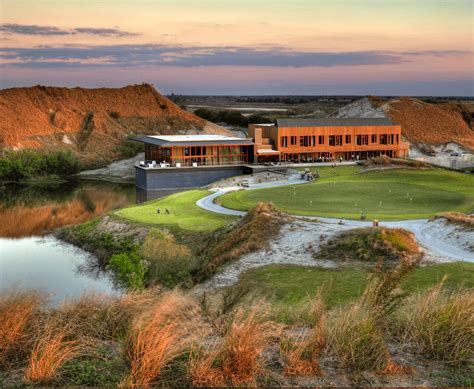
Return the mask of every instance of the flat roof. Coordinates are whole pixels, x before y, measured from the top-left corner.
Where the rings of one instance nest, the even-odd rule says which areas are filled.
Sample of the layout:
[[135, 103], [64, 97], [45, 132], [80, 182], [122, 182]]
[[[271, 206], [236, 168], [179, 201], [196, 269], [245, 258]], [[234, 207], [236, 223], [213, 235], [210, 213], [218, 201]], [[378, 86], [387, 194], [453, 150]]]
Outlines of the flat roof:
[[233, 137], [215, 134], [199, 134], [197, 135], [150, 135], [137, 138], [134, 138], [134, 140], [149, 144], [152, 144], [158, 146], [176, 146], [199, 145], [252, 145], [253, 143], [252, 139], [248, 138], [243, 138]]
[[385, 117], [383, 118], [315, 118], [281, 119], [276, 120], [278, 127], [340, 127], [338, 126], [347, 127], [370, 126], [391, 126], [395, 125], [390, 118]]

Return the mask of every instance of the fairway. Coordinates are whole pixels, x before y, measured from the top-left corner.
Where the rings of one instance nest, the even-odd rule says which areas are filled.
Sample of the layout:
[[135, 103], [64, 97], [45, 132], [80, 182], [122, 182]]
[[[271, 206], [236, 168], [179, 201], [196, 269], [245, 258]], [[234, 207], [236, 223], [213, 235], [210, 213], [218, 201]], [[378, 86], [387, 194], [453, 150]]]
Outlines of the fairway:
[[[121, 209], [115, 212], [116, 215], [134, 222], [156, 225], [161, 225], [173, 229], [179, 229], [198, 232], [203, 231], [212, 231], [232, 221], [236, 217], [213, 213], [203, 210], [194, 204], [197, 200], [210, 194], [208, 190], [190, 190], [192, 191], [181, 192], [143, 204]], [[159, 208], [161, 213], [156, 212]], [[165, 213], [168, 208], [169, 214]]]
[[369, 219], [394, 220], [428, 218], [443, 212], [454, 211], [469, 213], [474, 211], [474, 176], [440, 169], [424, 170], [395, 169], [361, 173], [359, 167], [318, 168], [321, 178], [309, 184], [234, 192], [220, 197], [217, 201], [225, 207], [241, 210], [247, 210], [259, 202], [272, 202], [281, 210], [290, 214], [354, 219], [359, 219], [362, 213]]
[[[306, 302], [320, 290], [327, 306], [331, 307], [346, 303], [360, 296], [366, 287], [368, 273], [360, 268], [348, 267], [343, 267], [335, 269], [328, 269], [291, 265], [272, 265], [250, 270], [242, 275], [237, 285], [250, 291], [257, 296], [268, 298], [273, 304], [289, 306], [302, 304]], [[402, 283], [402, 287], [408, 294], [426, 290], [440, 282], [444, 275], [448, 276], [445, 286], [454, 289], [459, 287], [474, 288], [474, 263], [454, 262], [418, 267]]]

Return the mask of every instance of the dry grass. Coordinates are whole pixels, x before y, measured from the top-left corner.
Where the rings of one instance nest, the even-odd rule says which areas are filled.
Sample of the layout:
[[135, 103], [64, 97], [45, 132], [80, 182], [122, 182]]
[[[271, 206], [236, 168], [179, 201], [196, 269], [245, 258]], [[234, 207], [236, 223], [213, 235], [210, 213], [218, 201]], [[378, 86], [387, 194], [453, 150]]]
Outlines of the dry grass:
[[128, 341], [126, 353], [130, 364], [131, 370], [129, 375], [121, 384], [125, 387], [148, 386], [158, 380], [163, 368], [171, 361], [184, 353], [186, 349], [199, 334], [200, 320], [200, 313], [197, 305], [194, 301], [178, 292], [168, 292], [148, 311], [139, 316], [133, 325]]
[[29, 359], [28, 365], [25, 371], [24, 376], [25, 380], [29, 382], [40, 383], [48, 382], [55, 378], [59, 369], [68, 361], [77, 356], [81, 353], [81, 348], [78, 341], [71, 340], [67, 340], [70, 335], [70, 329], [66, 329], [58, 326], [54, 321], [50, 321], [45, 326], [41, 335], [37, 338]]
[[25, 292], [27, 291], [11, 290], [13, 291], [3, 293], [0, 297], [0, 366], [10, 366], [13, 360], [17, 359], [24, 355], [31, 343], [30, 330], [34, 317], [42, 306], [45, 300], [45, 296], [35, 291]]
[[196, 352], [191, 354], [188, 366], [188, 373], [191, 379], [192, 385], [196, 387], [222, 387], [226, 386], [226, 379], [221, 367], [216, 366], [221, 352], [221, 350], [214, 345], [213, 347], [209, 347], [202, 353]]
[[371, 371], [383, 371], [387, 366], [389, 359], [389, 353], [387, 345], [374, 313], [374, 311], [361, 302], [357, 302], [348, 307], [335, 311], [329, 320], [327, 327], [328, 334], [329, 350], [337, 356], [342, 366], [342, 367], [356, 371], [370, 370]]
[[470, 229], [474, 229], [474, 215], [470, 215], [462, 213], [456, 212], [448, 212], [440, 215], [435, 218], [443, 218], [447, 220], [449, 222], [461, 225], [466, 227]]
[[253, 207], [241, 221], [228, 233], [224, 237], [220, 237], [219, 242], [209, 254], [212, 258], [206, 266], [200, 273], [198, 279], [202, 280], [215, 273], [216, 270], [225, 263], [248, 253], [258, 250], [267, 245], [271, 238], [277, 236], [282, 225], [288, 221], [288, 217], [282, 213], [271, 203], [259, 203]]
[[121, 297], [117, 296], [116, 297], [93, 293], [85, 294], [76, 299], [66, 300], [53, 312], [54, 317], [57, 322], [72, 328], [76, 337], [91, 337], [96, 339], [107, 340], [123, 337], [129, 329], [132, 322], [133, 318], [145, 310], [159, 298], [159, 290], [155, 289], [150, 289], [146, 291], [128, 294]]
[[417, 169], [430, 169], [434, 167], [427, 163], [420, 161], [405, 159], [396, 159], [385, 156], [380, 156], [375, 158], [367, 160], [364, 166], [368, 168], [379, 166], [390, 167], [390, 166], [395, 167], [399, 167]]
[[312, 302], [309, 308], [311, 319], [315, 323], [308, 337], [301, 337], [294, 342], [289, 341], [281, 344], [281, 352], [283, 357], [286, 362], [283, 372], [285, 376], [300, 376], [321, 375], [322, 372], [319, 366], [319, 358], [326, 344], [326, 338], [325, 331], [327, 316], [326, 308], [320, 292]]
[[457, 366], [467, 363], [474, 358], [474, 291], [469, 290], [449, 292], [443, 289], [443, 282], [429, 291], [415, 296], [409, 299], [400, 310], [399, 320], [401, 329], [406, 339], [416, 344], [420, 351], [434, 358], [448, 363]]

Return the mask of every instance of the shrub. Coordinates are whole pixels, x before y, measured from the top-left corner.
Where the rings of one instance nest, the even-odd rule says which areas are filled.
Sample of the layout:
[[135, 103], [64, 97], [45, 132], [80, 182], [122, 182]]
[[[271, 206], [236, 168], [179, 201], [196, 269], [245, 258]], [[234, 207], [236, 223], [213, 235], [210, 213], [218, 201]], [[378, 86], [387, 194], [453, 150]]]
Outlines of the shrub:
[[55, 175], [63, 177], [75, 174], [80, 171], [80, 164], [70, 151], [59, 151], [51, 152], [31, 150], [22, 150], [20, 151], [7, 151], [3, 153], [0, 159], [0, 180], [9, 181], [20, 181], [26, 179], [41, 177], [49, 175]]
[[473, 338], [474, 320], [474, 292], [471, 290], [447, 292], [441, 284], [431, 290], [414, 296], [407, 301], [400, 311], [399, 320], [399, 325], [406, 338], [416, 344], [420, 350], [433, 358], [441, 360], [455, 366], [459, 366], [472, 360], [474, 356], [474, 342]]
[[185, 285], [190, 286], [192, 283], [191, 275], [196, 267], [196, 262], [187, 246], [183, 245], [177, 243], [173, 235], [166, 231], [154, 229], [151, 229], [146, 238], [141, 249], [140, 254], [147, 263], [146, 280], [147, 285], [160, 284], [170, 288], [179, 285]]
[[198, 336], [201, 323], [199, 309], [195, 302], [189, 298], [177, 292], [168, 292], [148, 311], [138, 317], [133, 326], [129, 336], [126, 348], [127, 357], [130, 364], [130, 373], [122, 383], [123, 386], [148, 386], [158, 380], [161, 372], [171, 361], [182, 355], [192, 342]]
[[7, 366], [11, 365], [13, 361], [22, 357], [26, 353], [27, 345], [31, 342], [29, 330], [35, 315], [38, 311], [45, 300], [43, 295], [35, 291], [29, 292], [23, 292], [16, 290], [7, 293], [3, 293], [0, 297], [0, 366]]
[[357, 371], [361, 371], [365, 370], [376, 371], [382, 370], [386, 368], [389, 358], [388, 348], [383, 335], [379, 327], [373, 311], [363, 304], [359, 303], [354, 304], [349, 307], [336, 311], [329, 320], [327, 328], [329, 347], [337, 356], [342, 366]]
[[122, 143], [116, 148], [116, 152], [118, 152], [122, 158], [132, 158], [144, 150], [143, 144], [139, 142], [133, 140], [129, 137], [123, 139]]
[[146, 268], [140, 257], [135, 252], [125, 253], [115, 254], [110, 258], [107, 266], [113, 273], [113, 275], [118, 284], [126, 288], [133, 290], [138, 290], [143, 289], [144, 285]]

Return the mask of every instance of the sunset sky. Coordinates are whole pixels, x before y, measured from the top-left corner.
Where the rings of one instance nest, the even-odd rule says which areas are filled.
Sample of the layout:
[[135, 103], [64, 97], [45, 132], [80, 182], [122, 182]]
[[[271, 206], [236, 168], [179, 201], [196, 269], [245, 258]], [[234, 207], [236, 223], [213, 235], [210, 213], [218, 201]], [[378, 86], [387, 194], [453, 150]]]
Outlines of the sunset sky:
[[288, 0], [284, 1], [230, 0], [0, 0], [0, 80], [2, 88], [36, 85], [79, 86], [119, 86], [144, 82], [153, 83], [162, 93], [197, 94], [328, 94], [437, 95], [474, 96], [474, 53], [473, 0]]

